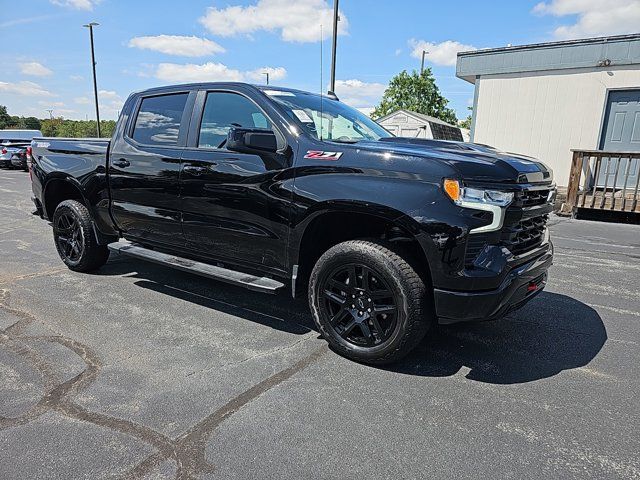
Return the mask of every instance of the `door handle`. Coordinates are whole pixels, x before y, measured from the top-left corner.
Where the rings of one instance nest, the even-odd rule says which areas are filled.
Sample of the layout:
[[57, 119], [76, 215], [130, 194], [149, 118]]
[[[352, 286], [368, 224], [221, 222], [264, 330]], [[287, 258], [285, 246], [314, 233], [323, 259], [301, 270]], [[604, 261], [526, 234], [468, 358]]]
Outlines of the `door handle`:
[[125, 168], [129, 166], [130, 166], [130, 162], [127, 160], [123, 158], [112, 161], [112, 165], [113, 165], [119, 168]]
[[199, 176], [207, 171], [207, 167], [198, 166], [188, 165], [183, 167], [183, 170], [188, 173], [195, 176]]

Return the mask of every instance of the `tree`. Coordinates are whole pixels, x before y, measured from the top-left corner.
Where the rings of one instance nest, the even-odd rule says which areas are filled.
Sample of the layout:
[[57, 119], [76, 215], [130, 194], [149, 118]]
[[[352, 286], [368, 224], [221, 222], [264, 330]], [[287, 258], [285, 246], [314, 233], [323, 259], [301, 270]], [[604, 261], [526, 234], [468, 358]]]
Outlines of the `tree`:
[[[469, 130], [471, 129], [472, 119], [472, 114], [471, 112], [464, 120], [460, 120], [458, 124], [459, 127]], [[473, 107], [469, 106], [468, 109], [469, 111], [473, 112]]]
[[[96, 122], [92, 120], [67, 120], [61, 118], [45, 119], [41, 121], [41, 130], [44, 136], [57, 137], [72, 137], [91, 138], [96, 136]], [[101, 123], [101, 134], [105, 137], [110, 137], [115, 129], [116, 122], [113, 120], [103, 120]]]
[[405, 70], [393, 77], [384, 93], [380, 104], [374, 110], [371, 115], [374, 119], [379, 118], [400, 109], [404, 109], [438, 118], [453, 125], [457, 124], [457, 119], [454, 111], [446, 106], [450, 103], [439, 91], [430, 68], [425, 68], [421, 74], [414, 70], [411, 74]]
[[26, 129], [36, 130], [40, 130], [41, 126], [41, 124], [40, 120], [35, 117], [25, 117], [23, 120], [24, 125]]
[[0, 105], [0, 129], [4, 129], [11, 125], [12, 121], [12, 117], [8, 114], [6, 106], [2, 105]]

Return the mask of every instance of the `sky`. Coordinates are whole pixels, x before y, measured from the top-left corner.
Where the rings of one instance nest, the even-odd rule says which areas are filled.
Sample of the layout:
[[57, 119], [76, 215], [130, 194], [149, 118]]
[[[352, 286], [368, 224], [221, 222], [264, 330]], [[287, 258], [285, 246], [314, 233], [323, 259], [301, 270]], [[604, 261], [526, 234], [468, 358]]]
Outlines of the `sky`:
[[[0, 105], [6, 105], [10, 114], [45, 118], [51, 115], [74, 119], [95, 119], [88, 29], [81, 26], [91, 21], [101, 24], [94, 29], [101, 119], [115, 119], [126, 97], [132, 92], [159, 85], [203, 81], [244, 81], [264, 84], [268, 70], [271, 84], [319, 92], [328, 88], [331, 58], [332, 0], [135, 0], [0, 0]], [[473, 85], [455, 77], [456, 52], [461, 51], [578, 38], [640, 32], [640, 0], [554, 0], [536, 1], [514, 0], [341, 0], [335, 91], [344, 102], [368, 112], [378, 103], [390, 79], [402, 70], [419, 69], [422, 51], [426, 49], [426, 65], [431, 68], [439, 87], [460, 119], [467, 117], [473, 96]]]

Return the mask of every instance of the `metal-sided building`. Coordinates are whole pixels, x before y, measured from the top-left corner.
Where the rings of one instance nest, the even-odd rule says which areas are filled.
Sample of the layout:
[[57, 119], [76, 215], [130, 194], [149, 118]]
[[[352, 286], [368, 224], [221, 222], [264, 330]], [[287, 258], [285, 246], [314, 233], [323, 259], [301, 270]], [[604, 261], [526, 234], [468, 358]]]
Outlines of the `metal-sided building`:
[[469, 136], [468, 131], [457, 126], [449, 124], [437, 118], [408, 110], [400, 109], [376, 120], [381, 125], [396, 136], [403, 137], [434, 139], [460, 141], [469, 141]]
[[[489, 49], [458, 53], [456, 76], [475, 85], [471, 140], [504, 150], [536, 157], [553, 168], [558, 186], [568, 186], [572, 162], [576, 164], [577, 174], [582, 170], [582, 183], [576, 192], [588, 193], [592, 190], [595, 198], [599, 186], [606, 193], [613, 185], [615, 194], [624, 187], [625, 193], [637, 186], [640, 160], [633, 152], [640, 152], [640, 34], [635, 34]], [[611, 152], [626, 152], [630, 155], [610, 155]], [[593, 154], [601, 159], [590, 164]]]

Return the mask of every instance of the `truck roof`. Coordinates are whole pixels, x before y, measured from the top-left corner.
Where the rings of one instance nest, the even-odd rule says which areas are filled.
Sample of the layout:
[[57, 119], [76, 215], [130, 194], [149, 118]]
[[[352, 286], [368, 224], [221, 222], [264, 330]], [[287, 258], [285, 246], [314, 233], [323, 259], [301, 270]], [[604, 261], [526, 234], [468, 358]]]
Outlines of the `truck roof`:
[[143, 94], [169, 92], [197, 88], [201, 89], [233, 87], [249, 87], [260, 91], [271, 90], [284, 91], [302, 94], [315, 94], [319, 95], [319, 93], [305, 91], [291, 88], [272, 85], [266, 85], [252, 84], [244, 82], [199, 82], [197, 83], [190, 83], [169, 85], [154, 87], [136, 92], [136, 94]]

